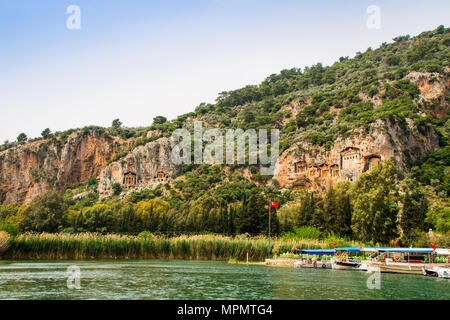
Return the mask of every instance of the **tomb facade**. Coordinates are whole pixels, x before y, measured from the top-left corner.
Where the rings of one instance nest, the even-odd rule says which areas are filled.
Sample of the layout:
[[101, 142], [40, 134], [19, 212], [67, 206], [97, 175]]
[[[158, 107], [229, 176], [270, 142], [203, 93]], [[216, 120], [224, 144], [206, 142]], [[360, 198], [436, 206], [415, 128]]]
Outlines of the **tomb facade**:
[[132, 187], [138, 184], [138, 179], [137, 174], [131, 171], [128, 171], [124, 173], [122, 182], [122, 186], [126, 188], [131, 187]]

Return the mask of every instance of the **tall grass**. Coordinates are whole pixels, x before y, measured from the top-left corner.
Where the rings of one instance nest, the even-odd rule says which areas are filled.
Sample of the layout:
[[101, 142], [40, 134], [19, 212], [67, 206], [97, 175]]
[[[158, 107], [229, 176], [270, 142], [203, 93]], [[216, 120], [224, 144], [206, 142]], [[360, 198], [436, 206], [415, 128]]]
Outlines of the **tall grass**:
[[[268, 240], [264, 237], [260, 237], [248, 239], [240, 239], [216, 235], [181, 236], [173, 238], [159, 237], [140, 238], [131, 236], [111, 235], [104, 235], [88, 233], [74, 235], [68, 234], [41, 234], [25, 233], [10, 240], [10, 248], [5, 254], [4, 258], [15, 259], [126, 259], [152, 258], [159, 259], [185, 259], [208, 260], [225, 260], [234, 259], [244, 261], [248, 252], [251, 261], [263, 261], [267, 257], [268, 247]], [[280, 254], [287, 251], [292, 251], [296, 248], [333, 248], [333, 243], [309, 239], [283, 241], [276, 239], [271, 240], [272, 254]], [[353, 245], [353, 243], [345, 243], [344, 245]]]
[[8, 233], [4, 231], [0, 231], [0, 255], [1, 255], [5, 252], [6, 252], [9, 247], [10, 243], [10, 237]]

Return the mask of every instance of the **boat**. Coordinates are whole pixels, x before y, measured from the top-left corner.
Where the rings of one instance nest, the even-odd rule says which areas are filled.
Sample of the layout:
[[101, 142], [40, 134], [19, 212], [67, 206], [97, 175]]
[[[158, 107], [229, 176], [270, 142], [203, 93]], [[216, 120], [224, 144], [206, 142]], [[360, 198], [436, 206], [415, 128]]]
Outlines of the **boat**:
[[310, 268], [327, 269], [331, 269], [332, 267], [331, 261], [314, 261], [316, 262], [306, 260], [302, 260], [294, 263], [294, 267], [301, 268]]
[[334, 260], [332, 263], [332, 269], [337, 270], [358, 270], [358, 269], [361, 264], [360, 262], [349, 260], [337, 261], [339, 260]]
[[367, 263], [364, 262], [363, 264], [362, 262], [358, 268], [358, 270], [363, 271], [368, 271], [368, 267]]
[[443, 278], [450, 279], [450, 268], [448, 267], [436, 267], [438, 275], [439, 278]]
[[[327, 269], [331, 269], [332, 265], [330, 260], [324, 259], [323, 256], [328, 256], [336, 254], [334, 249], [297, 249], [297, 251], [308, 255], [312, 255], [314, 258], [302, 258], [301, 260], [294, 263], [294, 267], [301, 268], [314, 268]], [[316, 256], [322, 257], [322, 259], [317, 260]]]
[[399, 262], [390, 262], [386, 263], [373, 261], [368, 263], [368, 271], [371, 272], [378, 271], [386, 273], [393, 273], [408, 274], [423, 275], [424, 272], [423, 269], [426, 265], [424, 264], [418, 264]]
[[349, 256], [350, 253], [360, 253], [361, 251], [361, 247], [344, 247], [340, 248], [336, 248], [336, 257], [332, 262], [332, 269], [337, 270], [358, 270], [361, 265], [361, 261], [359, 260], [351, 259]]
[[[380, 254], [377, 258], [367, 262], [368, 270], [370, 272], [377, 271], [387, 273], [395, 273], [420, 275], [435, 276], [437, 272], [436, 268], [444, 266], [444, 263], [431, 263], [437, 254], [436, 249], [426, 248], [391, 248], [381, 247], [376, 249]], [[439, 253], [444, 254], [449, 250], [447, 249], [440, 249]]]
[[433, 267], [431, 268], [427, 267], [423, 267], [423, 273], [425, 276], [438, 277], [442, 278], [446, 278], [450, 279], [450, 268], [448, 267]]
[[438, 273], [436, 269], [436, 267], [432, 268], [426, 267], [422, 267], [423, 275], [426, 276], [434, 277], [438, 277]]

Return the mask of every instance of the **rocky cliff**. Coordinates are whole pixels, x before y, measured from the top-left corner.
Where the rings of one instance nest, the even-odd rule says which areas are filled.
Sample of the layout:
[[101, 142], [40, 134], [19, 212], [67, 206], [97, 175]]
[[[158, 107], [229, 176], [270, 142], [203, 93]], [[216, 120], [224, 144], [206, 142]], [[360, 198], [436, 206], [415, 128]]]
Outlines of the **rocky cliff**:
[[7, 203], [17, 202], [22, 203], [29, 203], [35, 196], [52, 189], [63, 190], [67, 187], [86, 183], [90, 177], [97, 177], [116, 153], [115, 146], [119, 138], [102, 135], [94, 131], [83, 132], [79, 131], [71, 134], [64, 141], [53, 139], [42, 140], [20, 145], [0, 153], [0, 202]]
[[[440, 27], [432, 32], [427, 32], [415, 38], [401, 37], [394, 43], [358, 55], [353, 59], [343, 59], [327, 68], [319, 64], [311, 68], [284, 70], [278, 75], [272, 75], [259, 85], [221, 93], [216, 104], [200, 104], [195, 111], [168, 122], [145, 128], [112, 128], [97, 130], [78, 130], [71, 134], [25, 144], [5, 145], [6, 151], [0, 152], [0, 203], [29, 203], [35, 196], [52, 189], [62, 190], [75, 185], [86, 184], [89, 178], [95, 177], [99, 180], [98, 193], [100, 198], [111, 196], [117, 184], [128, 193], [144, 188], [151, 188], [169, 181], [182, 171], [171, 160], [171, 152], [174, 142], [168, 137], [175, 128], [191, 128], [193, 120], [202, 121], [205, 128], [278, 128], [283, 146], [274, 177], [283, 186], [323, 192], [328, 186], [340, 181], [353, 181], [385, 159], [396, 158], [401, 174], [407, 173], [410, 165], [438, 147], [440, 142], [448, 140], [448, 115], [450, 107], [450, 69], [448, 61], [449, 30]], [[252, 176], [248, 167], [241, 169], [246, 178], [260, 180]]]
[[[410, 164], [424, 157], [430, 152], [439, 147], [439, 136], [432, 127], [428, 127], [424, 132], [420, 132], [411, 119], [405, 119], [407, 125], [403, 127], [387, 120], [378, 120], [370, 126], [369, 130], [356, 129], [350, 137], [339, 137], [328, 151], [322, 148], [302, 142], [296, 143], [280, 156], [274, 177], [279, 181], [281, 187], [291, 187], [313, 191], [322, 191], [340, 181], [354, 181], [363, 173], [370, 170], [380, 162], [392, 158], [396, 158], [401, 173], [406, 172]], [[425, 72], [411, 72], [405, 77], [417, 85], [420, 92], [418, 103], [431, 106], [429, 110], [434, 117], [443, 119], [447, 116], [450, 106], [448, 99], [450, 92], [450, 79], [447, 75]], [[371, 102], [376, 106], [380, 106], [381, 100], [377, 94], [375, 97], [361, 96], [362, 100]], [[299, 103], [298, 108], [305, 107]]]
[[328, 187], [340, 181], [354, 181], [363, 173], [370, 170], [382, 161], [392, 158], [397, 160], [400, 172], [405, 172], [409, 164], [425, 156], [439, 146], [439, 138], [432, 128], [424, 134], [420, 133], [411, 121], [407, 121], [408, 127], [402, 128], [397, 124], [392, 124], [388, 121], [379, 120], [371, 126], [371, 130], [369, 134], [361, 130], [350, 137], [338, 138], [329, 151], [303, 143], [295, 144], [280, 156], [274, 177], [279, 181], [281, 187], [291, 187], [313, 191], [324, 191]]
[[171, 180], [174, 174], [178, 173], [180, 168], [173, 163], [171, 159], [171, 152], [175, 142], [170, 138], [161, 138], [155, 141], [147, 143], [146, 145], [137, 147], [125, 157], [112, 163], [102, 170], [100, 177], [99, 190], [100, 199], [113, 194], [113, 185], [116, 183], [120, 185], [122, 189], [141, 187], [153, 187], [161, 183]]

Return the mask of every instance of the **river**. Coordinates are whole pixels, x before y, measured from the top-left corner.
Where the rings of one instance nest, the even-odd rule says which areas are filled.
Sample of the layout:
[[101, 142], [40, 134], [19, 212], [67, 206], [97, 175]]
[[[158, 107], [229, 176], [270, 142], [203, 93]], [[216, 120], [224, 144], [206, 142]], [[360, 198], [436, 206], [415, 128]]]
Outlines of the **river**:
[[[16, 261], [0, 260], [0, 299], [123, 299], [169, 299], [173, 300], [184, 299], [192, 300], [203, 299], [247, 299], [251, 300], [286, 299], [444, 299], [450, 299], [450, 280], [411, 275], [389, 274], [380, 274], [380, 289], [369, 289], [366, 282], [371, 274], [365, 272], [313, 269], [301, 269], [248, 265], [236, 265], [215, 261], [157, 260], [92, 260], [62, 261]], [[70, 280], [68, 289], [68, 267], [75, 266], [72, 270], [79, 270], [79, 289], [73, 288], [77, 283], [75, 279]]]

